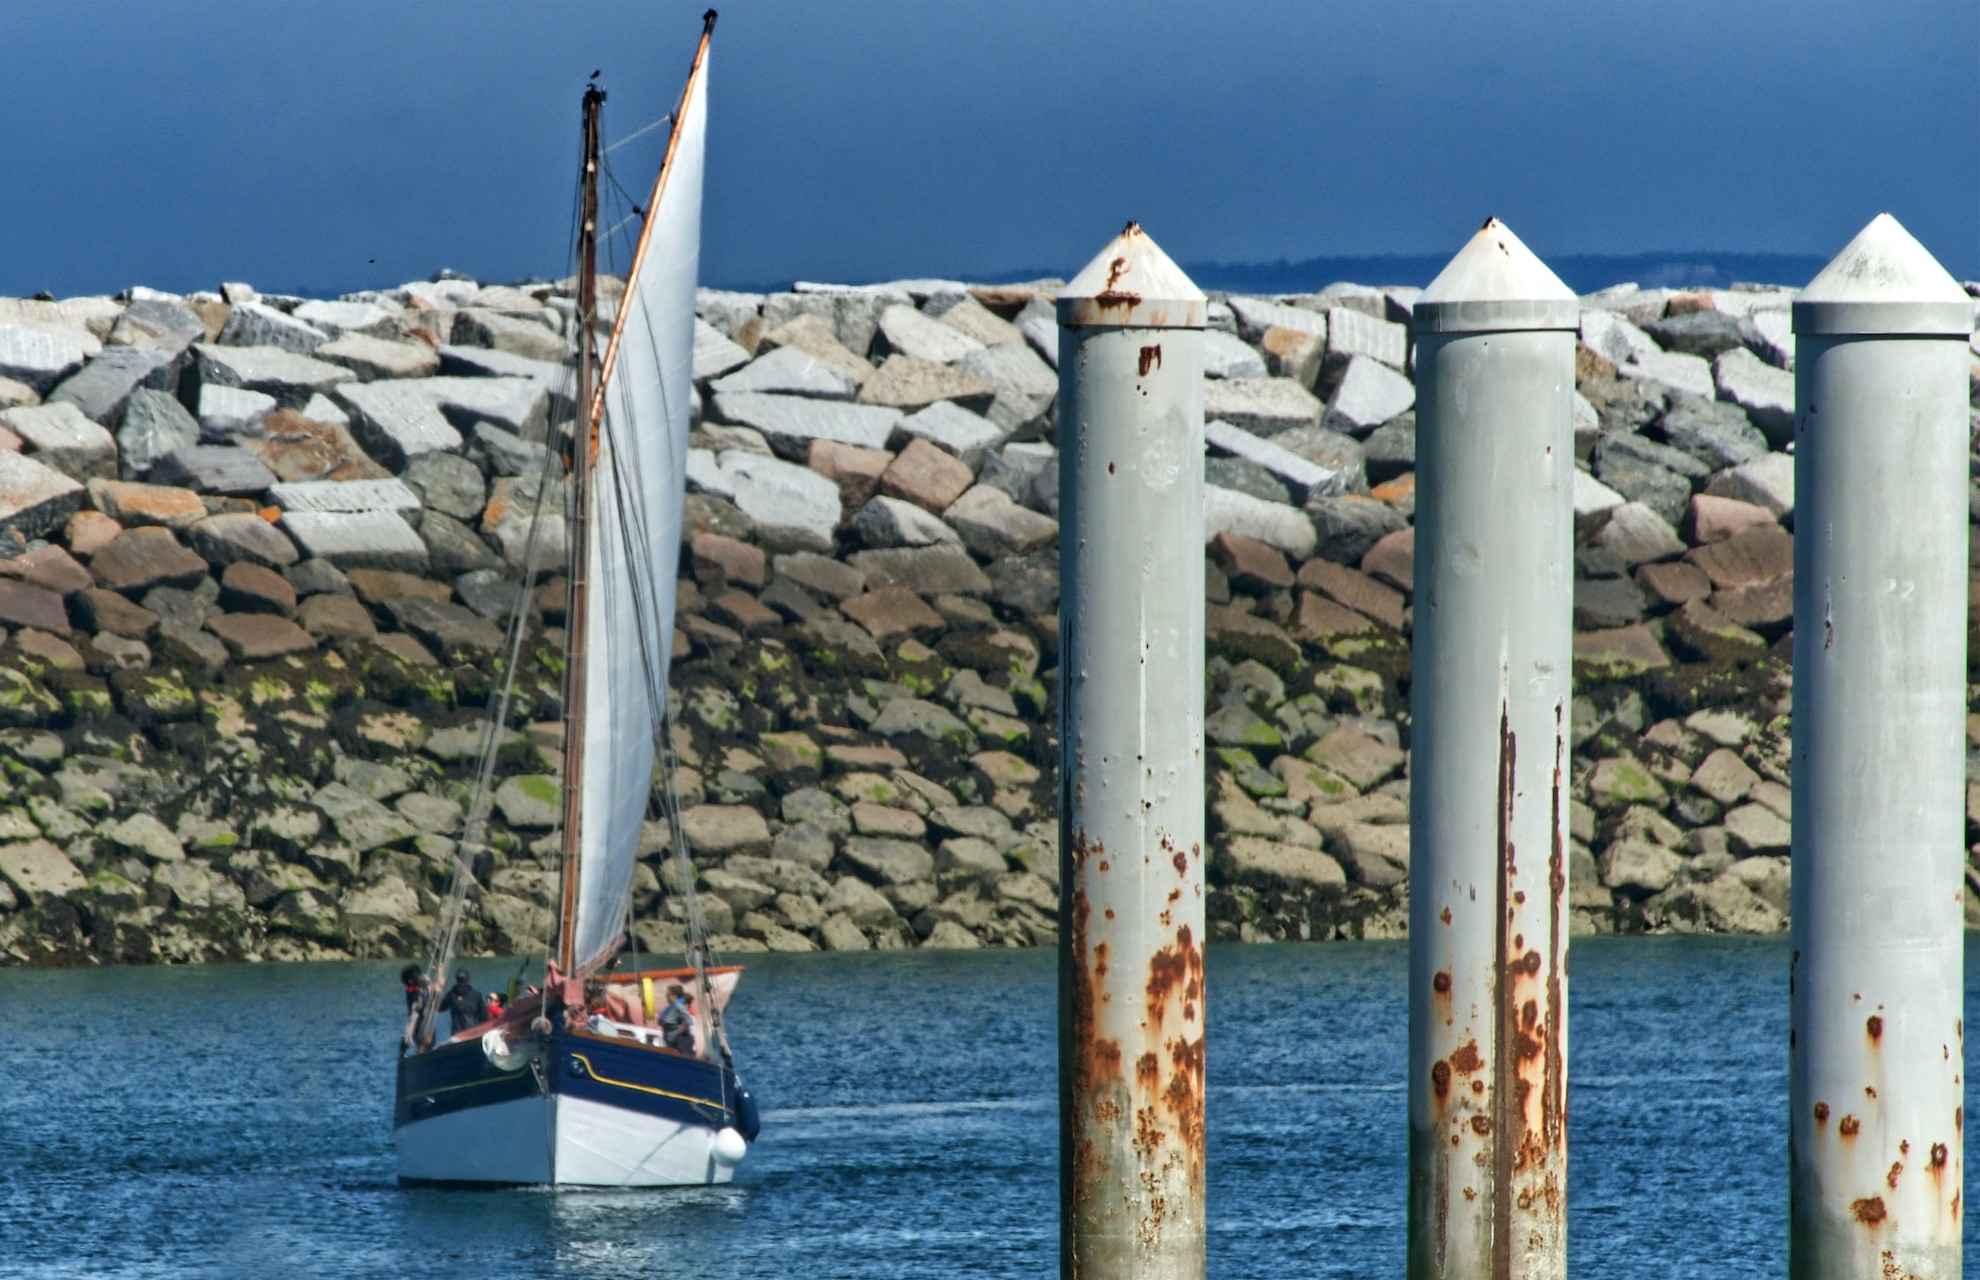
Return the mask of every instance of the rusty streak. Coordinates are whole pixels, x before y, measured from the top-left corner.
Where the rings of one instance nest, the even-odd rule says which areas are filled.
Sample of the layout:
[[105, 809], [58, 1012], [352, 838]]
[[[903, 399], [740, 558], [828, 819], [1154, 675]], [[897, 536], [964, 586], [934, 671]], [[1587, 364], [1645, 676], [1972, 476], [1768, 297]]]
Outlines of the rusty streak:
[[1497, 845], [1498, 873], [1495, 879], [1495, 956], [1493, 986], [1495, 1008], [1492, 1083], [1489, 1106], [1498, 1136], [1492, 1142], [1493, 1193], [1492, 1274], [1496, 1277], [1512, 1276], [1512, 1185], [1515, 1126], [1513, 1084], [1516, 1069], [1509, 1055], [1514, 1031], [1509, 987], [1513, 978], [1508, 971], [1509, 883], [1516, 870], [1516, 854], [1512, 839], [1512, 816], [1517, 742], [1510, 727], [1509, 705], [1502, 700], [1501, 712], [1497, 806]]
[[1548, 1023], [1543, 1104], [1543, 1137], [1549, 1150], [1565, 1150], [1566, 1103], [1563, 1022], [1566, 1015], [1566, 1002], [1562, 985], [1565, 966], [1561, 930], [1567, 891], [1566, 856], [1564, 845], [1563, 762], [1566, 756], [1566, 730], [1563, 705], [1557, 701], [1555, 709], [1556, 743], [1552, 780], [1551, 847], [1549, 861], [1549, 948], [1547, 985]]
[[1161, 367], [1162, 351], [1159, 345], [1141, 346], [1138, 357], [1138, 376], [1144, 378], [1148, 376], [1151, 367], [1158, 369]]

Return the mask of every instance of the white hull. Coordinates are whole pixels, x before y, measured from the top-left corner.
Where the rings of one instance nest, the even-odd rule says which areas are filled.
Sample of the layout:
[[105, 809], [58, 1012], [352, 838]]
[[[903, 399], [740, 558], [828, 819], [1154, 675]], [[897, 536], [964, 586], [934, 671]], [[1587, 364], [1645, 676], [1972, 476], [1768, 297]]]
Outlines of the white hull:
[[454, 1112], [402, 1125], [395, 1133], [401, 1181], [471, 1182], [609, 1187], [658, 1187], [710, 1185], [730, 1182], [735, 1167], [714, 1158], [715, 1131], [569, 1096], [530, 1098]]

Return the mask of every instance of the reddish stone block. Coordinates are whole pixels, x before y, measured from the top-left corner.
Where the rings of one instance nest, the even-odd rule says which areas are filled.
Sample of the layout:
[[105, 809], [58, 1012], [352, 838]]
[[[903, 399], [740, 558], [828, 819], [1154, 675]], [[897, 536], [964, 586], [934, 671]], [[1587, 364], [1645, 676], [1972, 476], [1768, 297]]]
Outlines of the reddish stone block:
[[1686, 540], [1696, 545], [1721, 542], [1749, 528], [1778, 524], [1775, 516], [1764, 507], [1734, 499], [1698, 493], [1691, 498], [1681, 531]]
[[881, 493], [908, 501], [937, 514], [945, 510], [971, 486], [975, 476], [966, 464], [927, 440], [916, 438], [893, 461], [880, 476], [879, 487]]
[[918, 594], [904, 587], [890, 587], [872, 591], [844, 602], [839, 606], [842, 612], [865, 629], [878, 641], [891, 636], [943, 629], [942, 617], [924, 603]]
[[1299, 585], [1319, 592], [1337, 603], [1375, 620], [1393, 630], [1401, 630], [1404, 621], [1405, 599], [1401, 593], [1354, 568], [1316, 559], [1302, 566], [1296, 579]]
[[1406, 593], [1413, 591], [1414, 528], [1410, 527], [1389, 533], [1376, 542], [1364, 555], [1360, 567], [1366, 573]]
[[1711, 593], [1711, 582], [1696, 565], [1680, 562], [1662, 562], [1638, 566], [1634, 576], [1653, 602], [1674, 607], [1705, 597]]
[[839, 488], [844, 511], [857, 511], [877, 492], [881, 477], [893, 460], [893, 455], [885, 450], [870, 449], [832, 441], [813, 440], [808, 449], [807, 466], [830, 480]]
[[767, 558], [762, 550], [748, 543], [720, 534], [704, 532], [695, 535], [689, 547], [694, 571], [698, 580], [712, 582], [718, 579], [732, 587], [742, 587], [753, 591], [762, 590], [767, 578]]
[[1227, 576], [1233, 588], [1247, 594], [1258, 595], [1292, 587], [1294, 576], [1283, 554], [1276, 548], [1253, 538], [1229, 532], [1218, 533], [1211, 546], [1212, 557]]

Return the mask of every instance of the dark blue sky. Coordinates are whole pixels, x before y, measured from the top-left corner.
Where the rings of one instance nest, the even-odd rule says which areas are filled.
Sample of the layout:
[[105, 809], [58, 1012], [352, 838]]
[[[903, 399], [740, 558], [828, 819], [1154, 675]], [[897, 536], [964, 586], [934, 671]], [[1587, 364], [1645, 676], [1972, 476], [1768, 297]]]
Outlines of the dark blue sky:
[[[893, 0], [732, 0], [716, 32], [703, 279], [712, 283], [980, 274], [1031, 266], [1073, 270], [1132, 215], [1184, 262], [1454, 251], [1486, 214], [1502, 215], [1539, 254], [1700, 248], [1830, 254], [1876, 211], [1889, 208], [1958, 275], [1980, 277], [1980, 5], [1971, 0], [1662, 0], [1251, 0], [1247, 3]], [[8, 177], [0, 203], [0, 293], [109, 291], [136, 282], [183, 290], [241, 278], [268, 288], [383, 286], [449, 266], [492, 280], [563, 270], [581, 86], [597, 65], [611, 90], [606, 136], [615, 139], [667, 110], [685, 72], [703, 4], [634, 0], [0, 0], [1, 99]], [[659, 149], [657, 133], [614, 154], [622, 179], [643, 193]]]

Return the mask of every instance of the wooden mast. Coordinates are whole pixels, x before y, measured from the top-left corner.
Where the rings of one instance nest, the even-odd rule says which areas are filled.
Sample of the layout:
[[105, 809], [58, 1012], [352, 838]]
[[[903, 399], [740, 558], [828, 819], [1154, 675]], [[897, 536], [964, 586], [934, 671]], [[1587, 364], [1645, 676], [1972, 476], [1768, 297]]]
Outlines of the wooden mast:
[[592, 492], [598, 445], [598, 414], [593, 404], [602, 383], [595, 389], [596, 262], [600, 147], [600, 110], [607, 95], [593, 84], [583, 96], [583, 164], [578, 266], [576, 403], [580, 411], [573, 423], [568, 464], [573, 486], [566, 620], [566, 658], [563, 688], [562, 867], [557, 956], [559, 970], [569, 976], [575, 967], [575, 923], [581, 878], [582, 788], [587, 686], [586, 645]]

